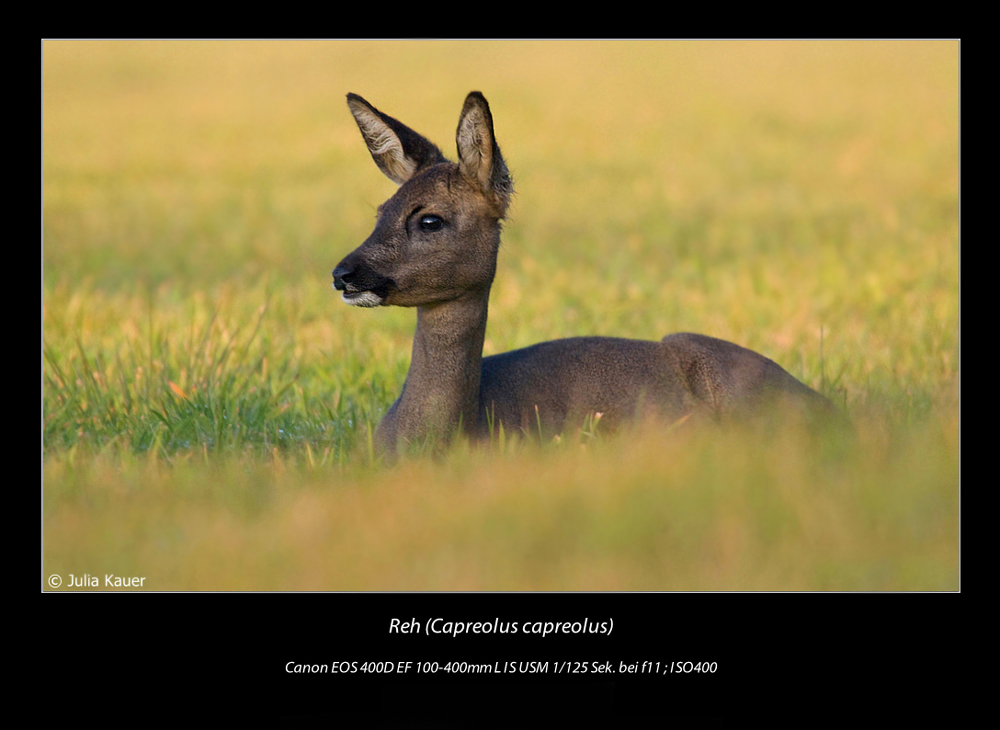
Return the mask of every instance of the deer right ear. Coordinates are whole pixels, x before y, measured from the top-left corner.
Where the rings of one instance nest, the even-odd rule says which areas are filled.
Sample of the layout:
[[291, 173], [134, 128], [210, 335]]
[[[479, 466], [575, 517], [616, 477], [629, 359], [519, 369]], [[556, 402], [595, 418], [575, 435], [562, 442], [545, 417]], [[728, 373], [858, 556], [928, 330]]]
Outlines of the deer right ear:
[[439, 149], [430, 141], [390, 116], [384, 114], [358, 95], [349, 92], [347, 96], [348, 106], [358, 125], [373, 159], [385, 175], [400, 185], [410, 179], [417, 171], [434, 164], [446, 161]]
[[485, 195], [491, 196], [498, 214], [502, 218], [507, 210], [513, 189], [510, 174], [495, 139], [492, 116], [486, 99], [479, 91], [473, 91], [468, 94], [462, 110], [456, 135], [460, 169], [466, 178], [476, 183]]

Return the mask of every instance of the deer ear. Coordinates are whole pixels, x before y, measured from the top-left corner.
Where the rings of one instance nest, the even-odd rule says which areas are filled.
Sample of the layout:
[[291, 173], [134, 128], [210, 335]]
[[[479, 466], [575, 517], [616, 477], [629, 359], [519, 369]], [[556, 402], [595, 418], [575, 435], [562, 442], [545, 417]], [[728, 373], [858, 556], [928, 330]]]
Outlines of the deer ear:
[[361, 97], [350, 92], [347, 96], [348, 106], [357, 123], [368, 148], [375, 162], [385, 175], [400, 185], [407, 181], [418, 171], [434, 164], [446, 161], [439, 149], [430, 141], [397, 120], [381, 112]]
[[501, 218], [507, 210], [512, 192], [512, 180], [495, 139], [492, 116], [487, 101], [479, 91], [473, 91], [467, 96], [461, 113], [456, 136], [460, 169], [465, 177], [479, 186], [482, 191], [492, 197]]

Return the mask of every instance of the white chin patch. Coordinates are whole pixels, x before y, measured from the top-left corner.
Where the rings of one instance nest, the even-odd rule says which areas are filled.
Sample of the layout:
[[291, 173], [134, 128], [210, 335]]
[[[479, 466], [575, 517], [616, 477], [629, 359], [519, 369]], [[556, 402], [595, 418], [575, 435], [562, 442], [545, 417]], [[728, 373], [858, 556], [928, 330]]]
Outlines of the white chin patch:
[[371, 291], [364, 291], [355, 293], [347, 292], [343, 292], [342, 297], [343, 301], [349, 305], [363, 307], [376, 307], [382, 304], [383, 298]]

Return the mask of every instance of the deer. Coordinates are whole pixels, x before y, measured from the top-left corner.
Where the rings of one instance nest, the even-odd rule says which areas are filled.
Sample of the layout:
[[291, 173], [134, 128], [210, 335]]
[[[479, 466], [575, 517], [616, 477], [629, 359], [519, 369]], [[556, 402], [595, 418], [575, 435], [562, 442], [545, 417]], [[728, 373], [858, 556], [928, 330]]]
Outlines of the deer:
[[464, 101], [456, 131], [457, 162], [449, 161], [435, 144], [355, 94], [347, 94], [347, 103], [376, 166], [399, 187], [378, 209], [374, 229], [363, 243], [343, 258], [333, 270], [333, 286], [346, 304], [358, 307], [398, 306], [416, 308], [416, 326], [409, 369], [401, 392], [382, 417], [373, 440], [378, 453], [391, 458], [408, 449], [448, 443], [459, 433], [473, 441], [488, 439], [500, 430], [548, 440], [594, 417], [612, 431], [650, 416], [669, 425], [693, 418], [714, 421], [751, 418], [781, 404], [812, 421], [835, 420], [842, 414], [826, 398], [799, 381], [771, 359], [728, 341], [684, 331], [653, 341], [601, 336], [580, 336], [543, 342], [512, 351], [483, 357], [490, 290], [496, 273], [502, 228], [513, 194], [512, 178], [496, 140], [491, 110], [483, 94], [473, 90]]

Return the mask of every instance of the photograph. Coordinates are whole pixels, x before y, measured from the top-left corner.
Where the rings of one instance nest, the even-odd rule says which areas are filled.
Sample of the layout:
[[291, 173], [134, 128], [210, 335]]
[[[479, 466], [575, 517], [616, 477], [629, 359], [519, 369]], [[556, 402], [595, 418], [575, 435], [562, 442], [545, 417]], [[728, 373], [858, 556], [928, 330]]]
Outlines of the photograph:
[[960, 593], [960, 42], [956, 40], [293, 40], [51, 40], [41, 41], [41, 561], [43, 593], [209, 593], [330, 594], [321, 608], [356, 618], [336, 630], [422, 648], [409, 656], [283, 655], [273, 670], [306, 686], [305, 674], [385, 658], [406, 681], [436, 666], [438, 646], [470, 640], [478, 647], [455, 668], [468, 672], [571, 671], [574, 656], [588, 672], [714, 672], [712, 656], [575, 652], [505, 655], [474, 642], [615, 642], [656, 645], [673, 629], [625, 619], [648, 611], [725, 612], [745, 594]]
[[264, 591], [953, 591], [958, 589], [958, 43], [954, 41], [45, 41], [42, 56], [42, 248], [43, 590]]

